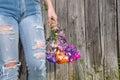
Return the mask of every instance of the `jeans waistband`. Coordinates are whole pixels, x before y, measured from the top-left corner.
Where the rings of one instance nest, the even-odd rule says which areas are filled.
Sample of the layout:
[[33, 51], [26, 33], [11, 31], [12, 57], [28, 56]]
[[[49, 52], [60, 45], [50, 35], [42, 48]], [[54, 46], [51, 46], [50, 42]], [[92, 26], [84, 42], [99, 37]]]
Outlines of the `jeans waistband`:
[[24, 16], [24, 17], [31, 14], [37, 13], [41, 13], [40, 0], [0, 0], [0, 14], [12, 15], [13, 16], [18, 19], [22, 17], [20, 16]]

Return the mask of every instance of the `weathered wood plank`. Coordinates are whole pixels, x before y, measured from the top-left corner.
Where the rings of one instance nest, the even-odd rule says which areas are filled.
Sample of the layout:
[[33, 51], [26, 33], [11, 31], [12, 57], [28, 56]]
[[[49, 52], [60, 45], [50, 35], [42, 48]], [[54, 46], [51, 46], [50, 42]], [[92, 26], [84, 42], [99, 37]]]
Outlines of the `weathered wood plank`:
[[118, 50], [117, 49], [118, 53], [118, 59], [119, 63], [118, 61], [119, 67], [119, 80], [120, 78], [120, 0], [117, 0], [116, 4], [117, 6], [117, 15], [116, 13], [117, 19], [117, 48]]
[[85, 0], [85, 17], [86, 33], [86, 43], [87, 41], [86, 46], [87, 46], [86, 51], [87, 49], [86, 56], [86, 61], [87, 59], [86, 65], [87, 63], [86, 72], [87, 70], [86, 80], [103, 80], [103, 68], [102, 64], [103, 62], [101, 50], [100, 39], [100, 32], [99, 34], [100, 29], [98, 28], [100, 28], [99, 23], [99, 10], [98, 6], [99, 7], [98, 5], [99, 1], [97, 0]]
[[[77, 41], [74, 41], [75, 44], [80, 51], [81, 53], [81, 59], [75, 62], [74, 71], [75, 74], [73, 75], [76, 75], [76, 80], [85, 80], [86, 74], [85, 70], [86, 66], [85, 67], [86, 57], [85, 59], [86, 55], [86, 47], [85, 32], [85, 15], [84, 8], [85, 10], [84, 5], [84, 0], [76, 0], [76, 2], [74, 4], [76, 9], [75, 10], [75, 15], [73, 11], [71, 14], [73, 14], [74, 18], [70, 17], [69, 19], [74, 19], [75, 24], [74, 25], [75, 29], [76, 39], [73, 39]], [[71, 10], [69, 7], [69, 12]]]
[[[76, 45], [79, 50], [81, 50], [82, 55], [81, 56], [81, 60], [85, 61], [85, 55], [86, 57], [85, 52], [86, 54], [85, 47], [86, 47], [85, 44], [86, 44], [85, 41], [85, 27], [84, 12], [84, 0], [68, 0], [68, 21], [67, 32], [66, 30], [67, 34], [67, 37], [70, 43], [72, 43]], [[83, 80], [85, 78], [84, 74], [85, 76], [85, 71], [84, 73], [85, 68], [85, 64], [81, 62], [80, 64], [80, 60], [76, 60], [78, 61], [75, 61], [69, 64], [69, 68], [68, 71], [69, 69], [68, 75], [69, 73], [69, 80]]]
[[119, 80], [118, 73], [118, 66], [117, 51], [117, 42], [116, 44], [117, 38], [116, 23], [116, 0], [99, 0], [100, 4], [100, 17], [101, 33], [101, 40], [102, 48], [102, 52], [104, 56], [104, 75], [105, 79], [103, 80]]
[[[66, 32], [67, 28], [67, 6], [68, 8], [67, 4], [67, 0], [56, 0], [56, 12], [58, 16], [58, 21], [60, 25], [61, 28], [65, 30], [66, 33], [67, 31]], [[56, 64], [56, 76], [55, 80], [69, 80], [68, 77], [68, 64]]]

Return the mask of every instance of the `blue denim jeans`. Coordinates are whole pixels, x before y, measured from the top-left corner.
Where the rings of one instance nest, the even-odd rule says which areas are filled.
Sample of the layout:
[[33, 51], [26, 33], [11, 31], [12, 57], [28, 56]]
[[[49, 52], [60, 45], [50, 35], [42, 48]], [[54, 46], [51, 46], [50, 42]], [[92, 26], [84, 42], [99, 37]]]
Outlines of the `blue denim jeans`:
[[[28, 72], [28, 80], [46, 80], [46, 61], [45, 57], [46, 57], [45, 53], [46, 49], [46, 43], [44, 31], [44, 27], [43, 25], [41, 9], [39, 0], [0, 0], [0, 80], [18, 80], [18, 75], [19, 75], [18, 71], [21, 64], [21, 63], [19, 60], [19, 48], [18, 50], [19, 45], [18, 44], [20, 39], [23, 46], [23, 48], [25, 56]], [[5, 64], [7, 64], [11, 62], [17, 62], [16, 65], [12, 66], [5, 66]]]

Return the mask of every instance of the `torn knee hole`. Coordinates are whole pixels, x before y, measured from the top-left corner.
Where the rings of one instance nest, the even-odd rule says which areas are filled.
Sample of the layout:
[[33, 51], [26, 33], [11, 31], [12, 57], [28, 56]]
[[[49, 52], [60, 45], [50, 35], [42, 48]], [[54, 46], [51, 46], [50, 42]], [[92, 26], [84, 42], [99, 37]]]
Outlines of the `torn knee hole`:
[[38, 40], [35, 40], [36, 44], [32, 46], [32, 49], [40, 48], [44, 48], [45, 47], [45, 43], [40, 39], [36, 39]]
[[3, 34], [14, 33], [13, 28], [12, 26], [0, 26], [0, 34]]
[[3, 67], [10, 67], [14, 66], [18, 64], [18, 62], [14, 61], [9, 61], [3, 65], [5, 66]]
[[45, 54], [44, 52], [38, 52], [34, 54], [34, 57], [39, 58], [43, 57]]

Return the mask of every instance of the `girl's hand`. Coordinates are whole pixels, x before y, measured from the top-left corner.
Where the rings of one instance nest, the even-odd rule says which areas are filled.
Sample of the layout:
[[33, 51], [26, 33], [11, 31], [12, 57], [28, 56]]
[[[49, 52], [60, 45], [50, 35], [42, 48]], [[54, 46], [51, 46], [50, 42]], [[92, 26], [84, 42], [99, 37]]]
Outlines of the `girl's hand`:
[[[48, 10], [48, 25], [52, 24], [50, 23], [54, 23], [57, 24], [58, 23], [57, 16], [53, 7], [49, 7]], [[51, 22], [51, 20], [52, 20], [52, 21]], [[53, 22], [53, 21], [54, 21], [55, 22]]]

